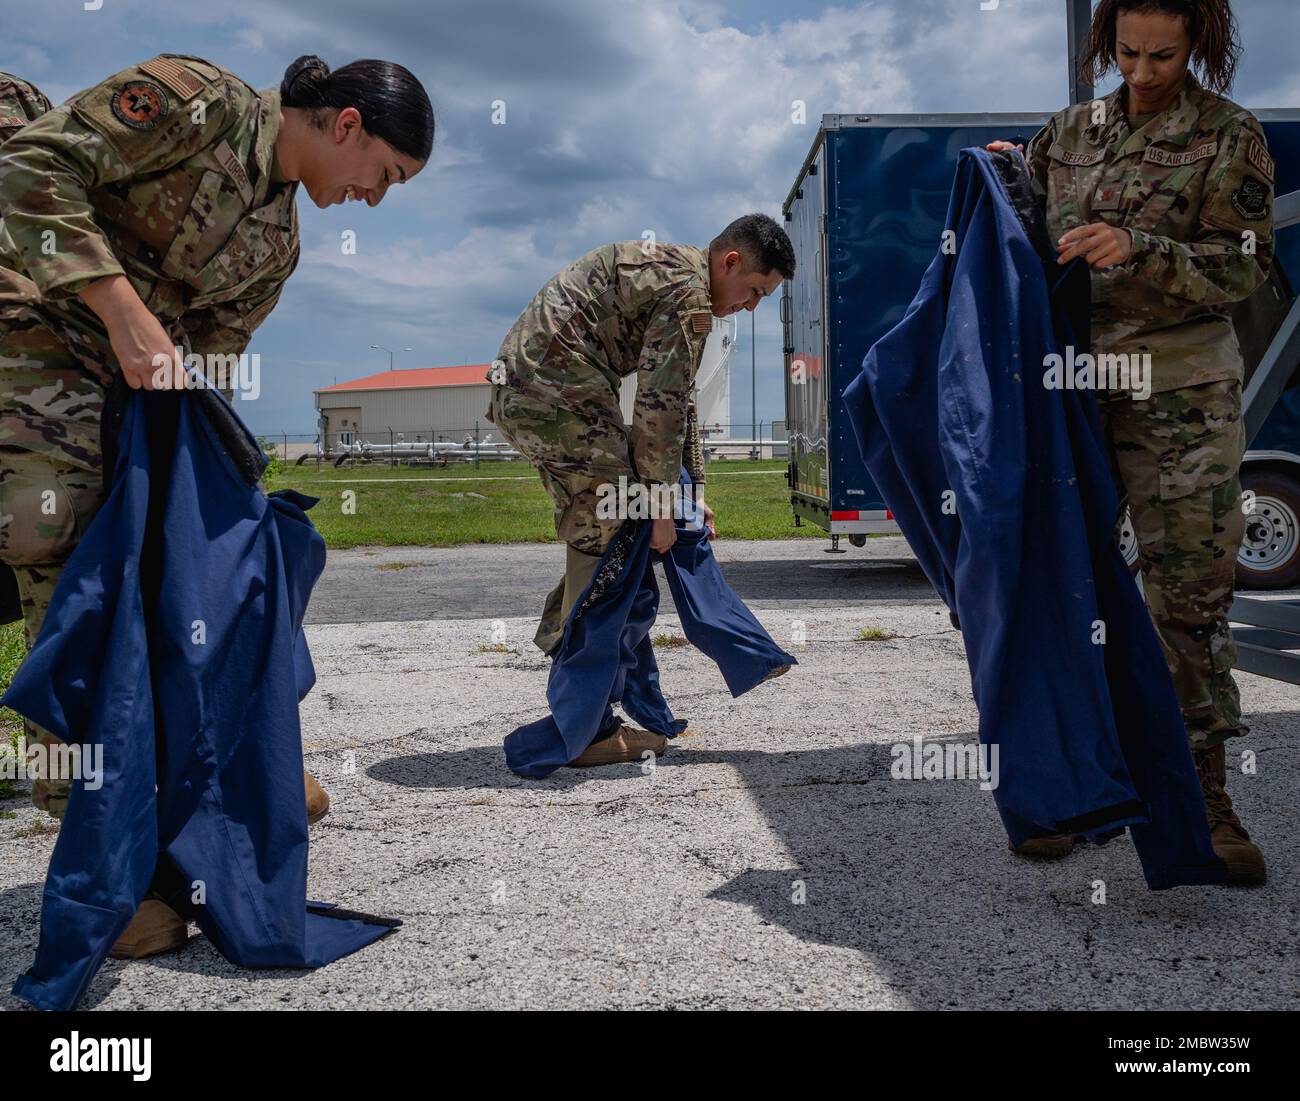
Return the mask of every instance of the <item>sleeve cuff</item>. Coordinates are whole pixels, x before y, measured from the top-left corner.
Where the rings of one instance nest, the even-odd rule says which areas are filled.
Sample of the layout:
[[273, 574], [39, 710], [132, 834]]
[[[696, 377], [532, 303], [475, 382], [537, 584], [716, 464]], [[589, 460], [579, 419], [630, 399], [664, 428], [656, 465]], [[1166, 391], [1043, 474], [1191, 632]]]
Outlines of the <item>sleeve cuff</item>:
[[1152, 250], [1152, 237], [1144, 231], [1125, 227], [1132, 240], [1132, 248], [1130, 256], [1123, 269], [1133, 275], [1139, 275], [1150, 255]]
[[53, 301], [66, 299], [74, 297], [87, 287], [104, 278], [116, 275], [126, 275], [120, 264], [107, 262], [92, 270], [79, 269], [60, 272], [51, 277], [39, 271], [29, 271], [28, 276], [37, 286], [43, 298]]

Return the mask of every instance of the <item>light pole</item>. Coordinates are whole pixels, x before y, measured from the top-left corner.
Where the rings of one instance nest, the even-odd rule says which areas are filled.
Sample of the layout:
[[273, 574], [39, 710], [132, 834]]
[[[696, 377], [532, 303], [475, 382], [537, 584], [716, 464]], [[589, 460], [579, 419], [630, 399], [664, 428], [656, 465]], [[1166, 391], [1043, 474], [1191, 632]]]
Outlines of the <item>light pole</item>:
[[1068, 37], [1067, 58], [1069, 69], [1069, 85], [1070, 101], [1072, 105], [1091, 100], [1094, 95], [1094, 89], [1082, 79], [1078, 71], [1078, 64], [1084, 40], [1088, 33], [1092, 15], [1092, 7], [1091, 0], [1067, 0], [1067, 33]]
[[[382, 346], [376, 345], [372, 345], [369, 347], [373, 350], [381, 350], [387, 352], [390, 358], [390, 371], [394, 369], [393, 364], [393, 351]], [[414, 349], [408, 348], [399, 349], [405, 352], [409, 352]]]
[[[751, 434], [757, 441], [756, 396], [756, 358], [755, 335], [755, 318], [754, 313], [751, 309]], [[761, 457], [761, 451], [756, 443], [755, 458]]]

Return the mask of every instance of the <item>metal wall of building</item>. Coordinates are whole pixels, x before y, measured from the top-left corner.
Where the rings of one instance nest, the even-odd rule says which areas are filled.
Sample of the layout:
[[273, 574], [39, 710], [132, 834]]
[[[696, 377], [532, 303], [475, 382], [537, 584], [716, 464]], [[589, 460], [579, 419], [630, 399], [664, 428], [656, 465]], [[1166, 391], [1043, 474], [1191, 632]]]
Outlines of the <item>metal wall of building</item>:
[[377, 439], [391, 430], [395, 432], [448, 433], [473, 431], [476, 422], [484, 433], [494, 428], [484, 417], [491, 387], [486, 383], [473, 385], [428, 387], [373, 391], [353, 390], [317, 394], [318, 407], [323, 410], [343, 407], [360, 409], [360, 433], [368, 438]]

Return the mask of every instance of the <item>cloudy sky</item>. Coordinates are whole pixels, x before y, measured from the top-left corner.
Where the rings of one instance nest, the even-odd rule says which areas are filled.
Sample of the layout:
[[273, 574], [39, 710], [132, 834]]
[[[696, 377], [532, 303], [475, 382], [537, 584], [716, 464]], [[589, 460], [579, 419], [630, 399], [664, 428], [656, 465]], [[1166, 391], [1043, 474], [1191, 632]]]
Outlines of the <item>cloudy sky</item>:
[[[400, 61], [422, 78], [434, 102], [440, 132], [429, 168], [373, 210], [357, 205], [319, 211], [302, 195], [303, 261], [251, 348], [262, 355], [263, 396], [240, 409], [256, 432], [314, 432], [311, 389], [387, 368], [389, 359], [370, 344], [398, 349], [398, 368], [487, 362], [527, 298], [555, 271], [596, 245], [653, 231], [659, 239], [703, 244], [731, 218], [756, 209], [780, 217], [780, 207], [825, 112], [1053, 111], [1067, 103], [1064, 0], [999, 0], [994, 11], [981, 11], [981, 0], [877, 0], [829, 5], [812, 0], [331, 0], [224, 0], [217, 4], [156, 0], [103, 0], [99, 10], [85, 11], [83, 0], [0, 0], [0, 68], [34, 81], [56, 102], [126, 66], [164, 52], [198, 55], [231, 69], [257, 88], [277, 85], [288, 62], [312, 52], [336, 67], [361, 56]], [[1300, 107], [1300, 67], [1293, 58], [1300, 27], [1297, 0], [1236, 0], [1247, 55], [1233, 97], [1249, 107]], [[763, 420], [783, 414], [778, 309], [773, 298], [757, 312], [758, 411]], [[743, 322], [732, 389], [736, 420], [749, 421], [749, 324]], [[356, 231], [358, 255], [342, 256], [341, 233]], [[790, 121], [795, 99], [807, 103], [807, 125]], [[506, 125], [492, 125], [492, 103], [505, 101]]]

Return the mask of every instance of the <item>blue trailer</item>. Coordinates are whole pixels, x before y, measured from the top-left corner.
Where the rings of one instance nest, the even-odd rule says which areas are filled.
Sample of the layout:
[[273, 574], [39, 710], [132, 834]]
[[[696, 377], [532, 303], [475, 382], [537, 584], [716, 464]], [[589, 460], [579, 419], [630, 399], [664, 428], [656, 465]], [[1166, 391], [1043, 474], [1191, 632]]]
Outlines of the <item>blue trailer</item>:
[[[796, 276], [784, 284], [782, 307], [789, 456], [788, 481], [796, 524], [808, 521], [826, 529], [836, 550], [841, 536], [862, 547], [868, 534], [899, 531], [862, 462], [841, 396], [872, 345], [901, 319], [939, 245], [959, 150], [1001, 139], [1026, 144], [1050, 117], [1044, 114], [831, 115], [825, 115], [782, 210], [797, 258]], [[1251, 448], [1243, 465], [1243, 485], [1255, 496], [1237, 569], [1243, 587], [1270, 588], [1300, 585], [1300, 388], [1292, 388], [1300, 358], [1300, 314], [1284, 272], [1300, 272], [1300, 213], [1291, 194], [1300, 188], [1300, 110], [1255, 111], [1263, 124], [1277, 167], [1278, 264], [1276, 277], [1253, 300], [1256, 330], [1249, 342], [1246, 413]], [[1136, 543], [1127, 531], [1121, 541], [1131, 562], [1136, 560]]]

